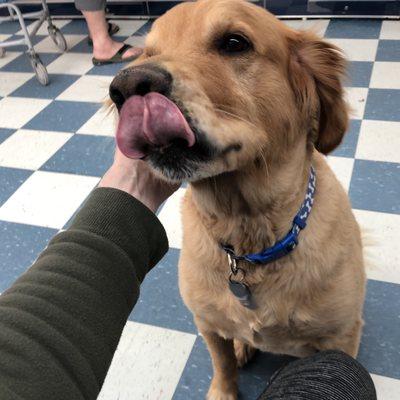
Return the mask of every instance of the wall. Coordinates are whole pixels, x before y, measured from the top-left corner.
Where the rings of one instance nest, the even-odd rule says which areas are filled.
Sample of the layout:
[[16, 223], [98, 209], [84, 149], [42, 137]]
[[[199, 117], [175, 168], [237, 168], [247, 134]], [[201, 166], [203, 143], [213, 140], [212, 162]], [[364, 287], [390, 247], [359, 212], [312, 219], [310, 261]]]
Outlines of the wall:
[[[276, 15], [287, 16], [304, 16], [309, 15], [313, 16], [318, 15], [327, 16], [331, 15], [344, 16], [389, 16], [400, 17], [400, 0], [393, 0], [389, 1], [385, 0], [310, 0], [262, 0], [260, 1], [254, 0], [261, 5], [266, 4], [268, 9]], [[136, 15], [145, 16], [150, 12], [151, 15], [159, 15], [180, 1], [157, 0], [143, 1], [119, 0], [109, 0], [108, 5], [109, 11], [117, 15]], [[72, 0], [62, 2], [55, 0], [47, 0], [54, 15], [79, 15], [74, 8]], [[31, 4], [41, 2], [38, 0], [34, 1], [21, 1], [20, 3], [25, 4], [25, 9], [31, 9]]]

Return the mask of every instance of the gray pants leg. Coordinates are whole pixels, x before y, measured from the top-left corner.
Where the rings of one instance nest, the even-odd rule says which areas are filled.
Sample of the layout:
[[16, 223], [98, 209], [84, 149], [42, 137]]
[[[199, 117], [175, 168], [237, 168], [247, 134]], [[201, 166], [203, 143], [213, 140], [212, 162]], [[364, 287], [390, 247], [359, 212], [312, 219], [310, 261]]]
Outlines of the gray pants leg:
[[75, 5], [78, 10], [83, 11], [100, 11], [105, 9], [106, 4], [106, 0], [75, 0]]

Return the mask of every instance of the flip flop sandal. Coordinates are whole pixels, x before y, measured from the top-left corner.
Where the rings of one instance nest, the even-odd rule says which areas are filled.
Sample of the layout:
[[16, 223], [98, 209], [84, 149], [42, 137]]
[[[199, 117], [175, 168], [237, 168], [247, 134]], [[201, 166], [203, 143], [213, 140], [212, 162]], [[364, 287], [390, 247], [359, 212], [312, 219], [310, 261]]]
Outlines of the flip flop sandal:
[[[108, 22], [108, 34], [111, 36], [115, 35], [120, 29], [118, 25]], [[89, 46], [93, 46], [93, 41], [91, 37], [89, 35], [88, 40], [88, 44]]]
[[99, 66], [118, 63], [123, 63], [132, 61], [139, 57], [141, 53], [124, 58], [123, 57], [123, 56], [126, 52], [127, 51], [132, 48], [132, 46], [128, 44], [124, 44], [117, 52], [114, 56], [108, 59], [98, 59], [94, 57], [93, 56], [92, 61], [95, 66]]

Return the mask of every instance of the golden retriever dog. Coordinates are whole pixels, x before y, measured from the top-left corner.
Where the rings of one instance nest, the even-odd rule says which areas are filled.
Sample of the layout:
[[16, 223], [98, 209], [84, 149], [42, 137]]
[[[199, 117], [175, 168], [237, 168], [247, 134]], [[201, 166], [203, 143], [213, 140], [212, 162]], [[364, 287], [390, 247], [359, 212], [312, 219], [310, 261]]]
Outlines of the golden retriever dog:
[[[366, 281], [359, 228], [352, 213], [346, 193], [327, 164], [324, 156], [340, 144], [348, 125], [348, 110], [343, 94], [342, 81], [345, 71], [345, 62], [339, 50], [312, 33], [290, 29], [265, 10], [243, 0], [200, 0], [179, 5], [157, 20], [147, 38], [144, 54], [135, 62], [116, 76], [110, 87], [110, 96], [120, 113], [117, 144], [125, 155], [146, 160], [161, 178], [174, 182], [189, 181], [189, 186], [183, 204], [183, 245], [179, 267], [179, 283], [182, 296], [208, 346], [215, 372], [207, 399], [229, 400], [237, 398], [237, 369], [245, 364], [257, 350], [303, 357], [325, 349], [339, 349], [353, 356], [357, 356], [362, 326], [362, 312]], [[242, 256], [261, 252], [282, 240], [293, 227], [293, 222], [307, 194], [311, 167], [316, 175], [314, 202], [306, 223], [298, 235], [298, 243], [272, 262], [255, 264], [243, 258], [228, 257], [220, 244], [229, 244], [235, 255]], [[240, 291], [235, 295], [232, 286]]]

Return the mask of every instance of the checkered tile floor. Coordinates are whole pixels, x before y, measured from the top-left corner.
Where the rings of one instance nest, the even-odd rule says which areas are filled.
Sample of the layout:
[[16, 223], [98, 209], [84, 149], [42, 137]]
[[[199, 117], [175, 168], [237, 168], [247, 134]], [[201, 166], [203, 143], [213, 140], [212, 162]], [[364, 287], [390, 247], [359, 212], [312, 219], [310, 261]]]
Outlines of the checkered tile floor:
[[[56, 21], [66, 37], [71, 51], [61, 55], [42, 29], [35, 45], [50, 74], [52, 84], [42, 88], [35, 80], [28, 61], [21, 48], [12, 49], [0, 62], [0, 290], [4, 290], [30, 265], [52, 236], [66, 225], [110, 164], [113, 156], [113, 121], [101, 111], [101, 102], [105, 98], [108, 84], [120, 66], [93, 67], [86, 39], [87, 32], [83, 21]], [[400, 391], [400, 173], [400, 21], [321, 20], [316, 22], [291, 21], [290, 25], [303, 28], [316, 27], [325, 37], [345, 50], [351, 62], [347, 93], [354, 111], [350, 130], [343, 145], [328, 160], [350, 195], [358, 220], [372, 238], [373, 244], [367, 253], [370, 263], [368, 289], [365, 311], [366, 322], [359, 359], [373, 375], [381, 400], [398, 400]], [[143, 286], [141, 298], [130, 318], [100, 398], [104, 400], [157, 399], [187, 400], [204, 398], [211, 376], [211, 364], [202, 339], [198, 336], [190, 314], [183, 305], [178, 293], [176, 268], [180, 246], [179, 203], [185, 189], [181, 188], [160, 211], [160, 218], [167, 228], [171, 249], [159, 266], [150, 273]], [[240, 388], [243, 399], [255, 399], [265, 384], [267, 378], [285, 358], [263, 354], [240, 373]], [[133, 44], [140, 44], [151, 23], [144, 21], [117, 21], [121, 28], [119, 38]], [[12, 24], [0, 24], [0, 40], [8, 40], [21, 34], [19, 26]]]

